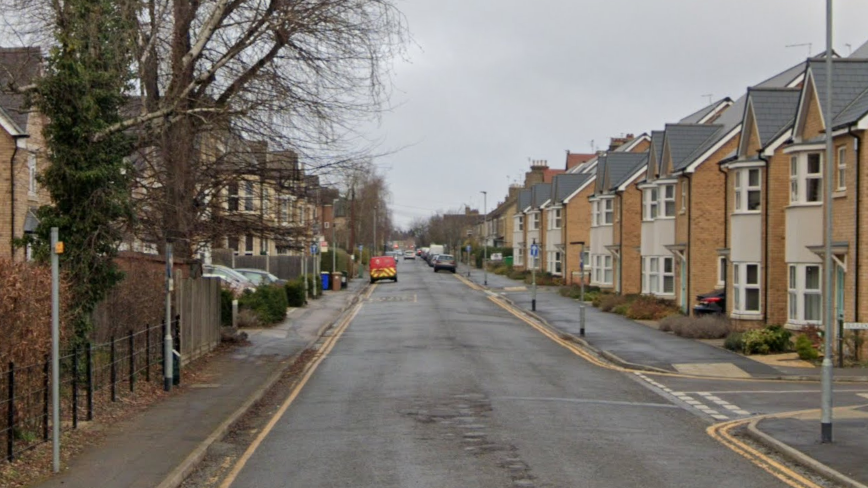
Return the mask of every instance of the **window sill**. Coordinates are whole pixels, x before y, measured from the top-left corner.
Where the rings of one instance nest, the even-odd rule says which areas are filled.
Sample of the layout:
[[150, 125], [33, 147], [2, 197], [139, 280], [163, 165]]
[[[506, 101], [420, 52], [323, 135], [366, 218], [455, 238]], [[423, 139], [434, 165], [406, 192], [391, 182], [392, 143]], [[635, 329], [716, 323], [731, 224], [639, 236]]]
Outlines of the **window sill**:
[[730, 214], [734, 216], [741, 215], [761, 215], [763, 211], [759, 210], [740, 210], [736, 211], [735, 211]]
[[790, 208], [813, 207], [819, 207], [823, 206], [823, 202], [792, 202], [785, 208], [789, 209]]
[[832, 195], [833, 199], [838, 199], [847, 197], [846, 192], [846, 188], [844, 189], [839, 189], [835, 191]]
[[757, 312], [735, 312], [735, 311], [730, 314], [730, 318], [740, 320], [747, 320], [760, 321], [764, 319], [764, 314]]

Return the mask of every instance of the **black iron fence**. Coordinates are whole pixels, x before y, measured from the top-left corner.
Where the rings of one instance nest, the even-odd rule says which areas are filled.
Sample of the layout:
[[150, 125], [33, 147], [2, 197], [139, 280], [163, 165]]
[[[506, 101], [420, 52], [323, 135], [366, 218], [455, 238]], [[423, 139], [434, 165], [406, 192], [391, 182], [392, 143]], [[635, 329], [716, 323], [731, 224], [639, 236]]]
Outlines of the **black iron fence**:
[[[61, 430], [77, 429], [80, 420], [92, 421], [100, 404], [117, 401], [124, 396], [134, 395], [138, 381], [163, 383], [163, 349], [166, 326], [164, 322], [156, 326], [150, 326], [137, 332], [131, 331], [124, 337], [111, 338], [108, 342], [92, 344], [63, 351], [60, 357], [60, 376], [59, 381]], [[50, 440], [51, 424], [51, 359], [48, 355], [44, 361], [35, 364], [21, 365], [11, 362], [1, 367], [7, 368], [0, 377], [0, 439], [5, 439], [4, 458], [10, 462], [24, 452]], [[172, 322], [173, 347], [180, 351], [180, 317], [176, 316]]]

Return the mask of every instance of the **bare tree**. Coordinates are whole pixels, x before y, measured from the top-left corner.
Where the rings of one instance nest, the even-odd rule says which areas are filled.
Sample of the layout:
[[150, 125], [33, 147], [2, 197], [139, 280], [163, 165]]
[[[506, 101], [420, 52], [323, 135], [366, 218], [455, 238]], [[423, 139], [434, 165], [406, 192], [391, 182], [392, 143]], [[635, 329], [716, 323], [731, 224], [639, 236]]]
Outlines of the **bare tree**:
[[[227, 232], [225, 221], [215, 220], [210, 228], [202, 221], [203, 213], [213, 212], [230, 181], [223, 177], [229, 169], [242, 174], [274, 173], [238, 141], [267, 141], [268, 152], [293, 152], [304, 164], [304, 176], [316, 175], [355, 160], [372, 150], [371, 143], [359, 148], [353, 127], [377, 114], [388, 95], [388, 61], [399, 53], [406, 35], [403, 17], [391, 0], [117, 0], [126, 3], [124, 10], [137, 28], [135, 62], [130, 68], [136, 75], [134, 103], [122, 121], [106, 127], [94, 136], [95, 141], [119, 131], [134, 131], [138, 138], [138, 169], [144, 172], [138, 194], [144, 219], [130, 230], [143, 230], [159, 242], [170, 236], [179, 240], [175, 250], [189, 256], [197, 243]], [[0, 0], [34, 22], [19, 31], [21, 39], [47, 41], [46, 32], [62, 17], [66, 4], [84, 0]]]

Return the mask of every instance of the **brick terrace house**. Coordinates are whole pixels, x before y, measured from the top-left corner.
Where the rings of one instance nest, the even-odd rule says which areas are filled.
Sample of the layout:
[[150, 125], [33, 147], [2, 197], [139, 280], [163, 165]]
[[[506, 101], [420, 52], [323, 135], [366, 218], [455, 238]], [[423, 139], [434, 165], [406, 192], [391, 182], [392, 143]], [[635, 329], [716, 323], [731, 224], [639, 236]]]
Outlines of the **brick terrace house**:
[[[775, 252], [768, 263], [769, 285], [769, 320], [783, 318], [782, 305], [786, 303], [786, 324], [794, 329], [810, 324], [819, 324], [822, 319], [823, 267], [823, 199], [825, 171], [825, 131], [831, 127], [834, 139], [833, 166], [833, 229], [832, 246], [834, 269], [833, 288], [836, 318], [845, 321], [863, 320], [868, 312], [868, 287], [863, 271], [868, 255], [861, 231], [866, 227], [866, 203], [868, 198], [860, 175], [867, 162], [862, 146], [868, 124], [868, 59], [834, 59], [832, 114], [831, 123], [825, 124], [823, 112], [827, 87], [823, 59], [812, 59], [808, 61], [793, 125], [792, 138], [778, 149], [786, 157], [773, 159], [770, 165], [769, 211], [784, 205], [783, 225], [769, 227], [769, 247], [781, 241], [783, 252]], [[740, 281], [734, 276], [735, 293], [739, 293]], [[782, 300], [782, 290], [786, 290], [786, 300]]]
[[0, 48], [0, 256], [17, 260], [29, 259], [29, 251], [13, 247], [13, 240], [18, 239], [35, 230], [38, 223], [35, 212], [38, 207], [50, 203], [49, 193], [38, 184], [37, 176], [48, 164], [42, 130], [46, 122], [45, 117], [26, 106], [24, 96], [15, 92], [14, 88], [31, 84], [42, 70], [42, 57], [39, 48]]
[[529, 245], [527, 238], [527, 221], [525, 213], [530, 210], [532, 198], [532, 191], [528, 188], [519, 190], [517, 197], [516, 210], [513, 219], [513, 239], [512, 237], [514, 261], [513, 264], [515, 268], [522, 269], [527, 269], [525, 250]]
[[[554, 178], [553, 189], [553, 198], [559, 207], [561, 215], [562, 228], [559, 232], [560, 236], [560, 256], [554, 256], [555, 260], [559, 260], [566, 285], [579, 282], [580, 278], [580, 254], [582, 250], [582, 245], [573, 243], [584, 242], [586, 247], [590, 239], [590, 203], [588, 198], [593, 191], [595, 175], [586, 173], [558, 175]], [[553, 242], [558, 236], [550, 235], [549, 242]], [[584, 257], [586, 272], [589, 267]]]

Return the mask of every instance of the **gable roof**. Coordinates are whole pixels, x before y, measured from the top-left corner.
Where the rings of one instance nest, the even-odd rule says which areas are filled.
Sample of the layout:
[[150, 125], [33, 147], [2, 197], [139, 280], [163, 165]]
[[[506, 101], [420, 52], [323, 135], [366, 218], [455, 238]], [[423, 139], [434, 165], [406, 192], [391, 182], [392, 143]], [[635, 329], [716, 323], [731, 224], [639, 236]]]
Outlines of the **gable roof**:
[[565, 170], [569, 171], [571, 169], [588, 161], [596, 155], [593, 153], [571, 153], [568, 149], [566, 159], [566, 165]]
[[679, 123], [684, 124], [695, 124], [702, 123], [719, 111], [726, 108], [732, 101], [729, 97], [726, 97], [710, 104], [680, 120]]
[[556, 202], [561, 203], [570, 196], [592, 177], [591, 175], [584, 173], [578, 174], [565, 174], [556, 176], [554, 179], [552, 191], [553, 197]]
[[532, 200], [532, 189], [523, 189], [519, 191], [518, 200], [518, 206], [517, 208], [518, 212], [524, 212], [527, 208], [531, 206]]
[[39, 74], [42, 64], [42, 55], [39, 48], [0, 48], [0, 108], [4, 109], [6, 113], [22, 132], [26, 132], [30, 110], [25, 105], [25, 95], [13, 91], [12, 87], [19, 87], [31, 84]]
[[648, 153], [625, 153], [623, 154], [613, 154], [611, 158], [607, 161], [607, 166], [609, 186], [608, 191], [614, 190], [618, 188], [628, 181], [635, 173], [648, 164]]
[[595, 176], [595, 189], [594, 194], [600, 194], [603, 192], [605, 184], [606, 167], [608, 163], [608, 158], [611, 153], [604, 153], [598, 158], [596, 167]]
[[[860, 118], [859, 110], [863, 107], [862, 96], [868, 87], [868, 59], [832, 59], [832, 78], [832, 104], [831, 111], [833, 115], [832, 128], [854, 122]], [[820, 108], [825, 114], [825, 100], [827, 89], [825, 70], [825, 60], [809, 60], [806, 75], [810, 77], [815, 87]], [[852, 110], [848, 109], [852, 106]]]
[[868, 58], [868, 41], [864, 43], [854, 51], [850, 55], [848, 58]]
[[[677, 172], [687, 167], [694, 160], [690, 157], [701, 148], [708, 145], [721, 130], [723, 126], [716, 124], [711, 125], [701, 124], [667, 124], [665, 130], [664, 147], [668, 147], [672, 165], [672, 171]], [[663, 164], [662, 157], [657, 164]]]
[[801, 90], [797, 88], [748, 88], [748, 94], [749, 102], [753, 110], [761, 147], [765, 147], [793, 125], [795, 117]]
[[537, 183], [532, 188], [532, 196], [531, 205], [533, 209], [537, 209], [547, 201], [551, 198], [551, 191], [552, 183]]

